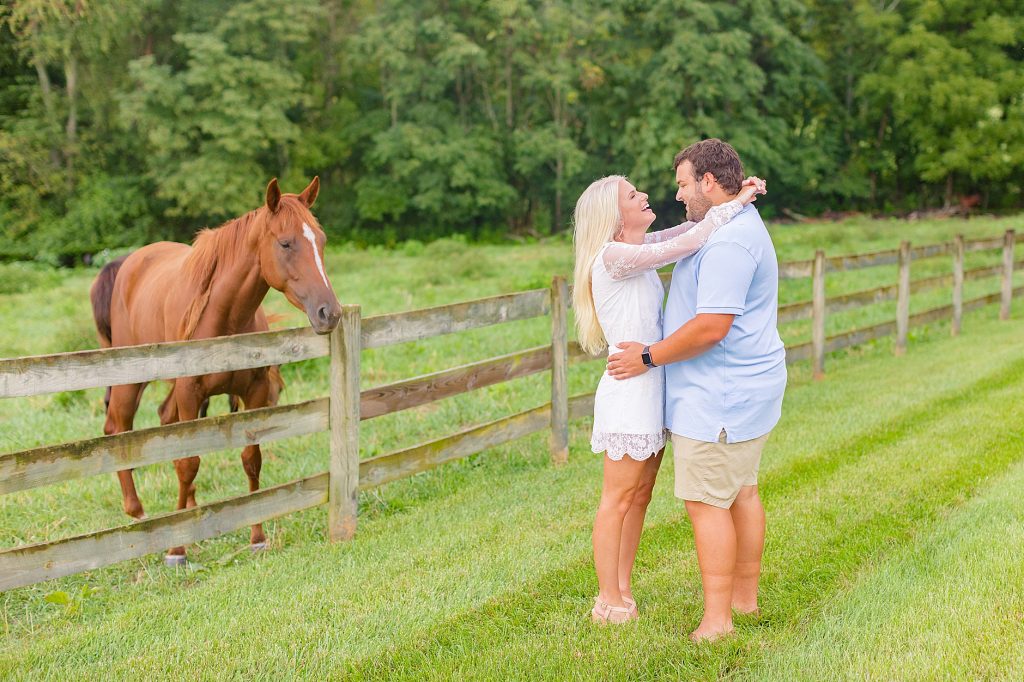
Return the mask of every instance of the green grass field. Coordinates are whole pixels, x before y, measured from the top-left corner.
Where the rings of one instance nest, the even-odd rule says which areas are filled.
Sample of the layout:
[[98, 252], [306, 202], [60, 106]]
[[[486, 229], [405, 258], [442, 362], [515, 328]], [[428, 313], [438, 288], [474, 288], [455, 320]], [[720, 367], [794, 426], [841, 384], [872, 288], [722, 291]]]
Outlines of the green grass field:
[[[600, 460], [588, 449], [589, 421], [573, 422], [569, 465], [552, 469], [543, 433], [362, 495], [359, 534], [351, 544], [327, 545], [322, 507], [267, 523], [272, 551], [252, 557], [244, 530], [191, 547], [189, 570], [165, 570], [158, 555], [0, 595], [0, 678], [397, 679], [1017, 679], [1024, 664], [1024, 499], [1017, 494], [1024, 482], [1024, 302], [1017, 302], [1012, 320], [999, 322], [995, 305], [966, 316], [963, 336], [951, 340], [947, 323], [912, 331], [909, 355], [894, 359], [889, 338], [829, 357], [825, 382], [811, 382], [807, 362], [792, 366], [783, 419], [766, 450], [760, 483], [769, 518], [761, 617], [738, 622], [738, 635], [718, 644], [695, 647], [684, 637], [700, 618], [700, 586], [689, 523], [671, 492], [671, 459], [664, 466], [638, 559], [636, 592], [643, 614], [641, 622], [612, 630], [594, 628], [585, 619], [596, 590], [588, 537], [600, 487]], [[547, 286], [552, 275], [569, 273], [572, 249], [565, 239], [524, 246], [471, 246], [446, 240], [392, 251], [331, 248], [326, 263], [341, 300], [360, 303], [367, 315]], [[0, 358], [94, 347], [86, 290], [96, 270], [54, 272], [0, 265], [0, 332]], [[124, 523], [116, 478], [102, 476], [0, 497], [0, 547], [50, 540]], [[548, 401], [549, 376], [543, 373], [362, 424], [363, 456], [386, 452]], [[772, 228], [781, 260], [809, 258], [817, 247], [835, 255], [948, 240], [955, 233], [984, 238], [1021, 225], [1019, 218], [927, 222], [863, 221]], [[546, 343], [550, 322], [544, 318], [363, 353], [363, 382], [366, 387]], [[99, 435], [103, 422], [100, 390], [0, 401], [0, 452]], [[272, 443], [265, 449], [264, 486], [326, 469], [326, 435]], [[198, 480], [200, 503], [239, 494], [247, 490], [236, 451], [205, 456]], [[141, 497], [150, 514], [171, 510], [178, 486], [169, 463], [136, 472]], [[285, 366], [285, 403], [326, 394], [324, 360]], [[895, 267], [829, 275], [829, 295], [894, 282]], [[894, 303], [829, 317], [829, 333], [894, 317]], [[593, 391], [601, 363], [570, 367], [570, 392]], [[163, 386], [150, 386], [136, 426], [153, 426]], [[302, 316], [273, 293], [267, 307], [287, 317], [278, 326], [302, 325]], [[914, 263], [913, 278], [949, 272], [948, 257]], [[948, 303], [948, 290], [914, 296], [911, 313]], [[783, 282], [781, 303], [809, 298], [809, 281]], [[809, 325], [801, 321], [781, 329], [788, 344], [809, 339]], [[998, 279], [968, 283], [967, 297], [998, 290]], [[969, 256], [968, 268], [999, 261], [996, 253]]]

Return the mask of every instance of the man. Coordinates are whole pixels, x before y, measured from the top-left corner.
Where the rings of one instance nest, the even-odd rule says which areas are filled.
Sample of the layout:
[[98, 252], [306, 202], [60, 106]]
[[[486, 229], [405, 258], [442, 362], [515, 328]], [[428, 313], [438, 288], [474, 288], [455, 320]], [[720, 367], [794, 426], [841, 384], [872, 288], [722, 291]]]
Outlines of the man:
[[[757, 595], [765, 533], [765, 514], [758, 494], [757, 479], [762, 447], [779, 419], [787, 377], [784, 346], [777, 330], [778, 266], [772, 241], [756, 209], [751, 204], [713, 234], [701, 252], [676, 264], [664, 316], [665, 339], [646, 348], [637, 343], [618, 344], [624, 351], [609, 357], [608, 370], [613, 377], [626, 378], [643, 373], [648, 367], [666, 365], [666, 427], [671, 431], [675, 463], [675, 495], [684, 500], [693, 526], [704, 594], [704, 616], [691, 637], [696, 642], [716, 639], [733, 631], [732, 612], [757, 613]], [[685, 148], [674, 159], [679, 200], [686, 205], [687, 220], [701, 220], [711, 207], [729, 201], [740, 191], [744, 170], [733, 147], [719, 139], [707, 139]]]

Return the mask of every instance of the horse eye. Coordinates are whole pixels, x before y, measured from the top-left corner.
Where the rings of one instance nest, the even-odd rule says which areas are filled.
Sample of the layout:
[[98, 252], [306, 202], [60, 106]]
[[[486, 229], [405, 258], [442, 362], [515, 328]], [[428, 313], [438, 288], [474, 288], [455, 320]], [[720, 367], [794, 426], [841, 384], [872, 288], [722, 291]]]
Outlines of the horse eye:
[[292, 245], [292, 241], [280, 241], [278, 242], [281, 247], [285, 249], [290, 249]]

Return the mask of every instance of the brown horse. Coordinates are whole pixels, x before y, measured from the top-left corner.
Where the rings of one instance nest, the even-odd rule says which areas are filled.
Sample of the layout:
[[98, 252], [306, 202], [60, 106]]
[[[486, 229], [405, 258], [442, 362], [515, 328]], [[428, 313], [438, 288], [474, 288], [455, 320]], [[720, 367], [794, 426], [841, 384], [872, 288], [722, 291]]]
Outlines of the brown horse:
[[[324, 234], [310, 210], [320, 188], [316, 177], [301, 194], [281, 194], [276, 178], [267, 185], [265, 205], [218, 228], [200, 231], [192, 246], [164, 241], [148, 245], [107, 266], [99, 274], [90, 291], [99, 339], [102, 348], [213, 337], [269, 330], [261, 304], [270, 288], [279, 289], [294, 306], [305, 311], [315, 332], [329, 334], [337, 325], [342, 310], [325, 272], [323, 262]], [[271, 367], [178, 378], [159, 410], [161, 425], [195, 419], [203, 411], [210, 396], [220, 394], [238, 397], [246, 410], [275, 404], [283, 383], [276, 367]], [[105, 434], [130, 431], [146, 383], [116, 386], [108, 389]], [[194, 482], [201, 462], [198, 456], [173, 461], [179, 482], [178, 510], [196, 506]], [[125, 513], [139, 520], [145, 515], [136, 491], [132, 470], [118, 472]], [[242, 460], [251, 492], [258, 490], [262, 458], [258, 444], [243, 449]], [[251, 528], [252, 549], [265, 548], [265, 537], [260, 523]], [[166, 563], [177, 566], [185, 562], [185, 547], [170, 549]]]

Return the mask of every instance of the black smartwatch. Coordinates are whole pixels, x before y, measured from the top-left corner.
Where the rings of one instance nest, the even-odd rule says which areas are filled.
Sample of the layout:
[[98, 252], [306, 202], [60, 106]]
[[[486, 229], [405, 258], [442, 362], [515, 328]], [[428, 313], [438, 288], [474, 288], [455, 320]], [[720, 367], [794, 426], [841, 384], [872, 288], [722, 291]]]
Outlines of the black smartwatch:
[[644, 346], [641, 355], [642, 360], [645, 365], [649, 368], [654, 368], [658, 366], [653, 362], [651, 357], [650, 350], [650, 346]]

